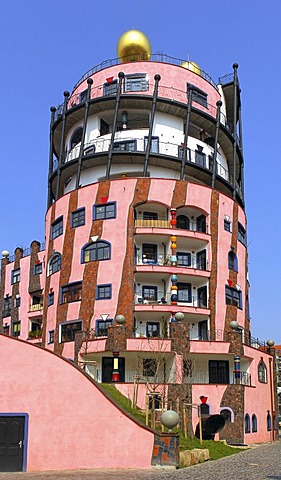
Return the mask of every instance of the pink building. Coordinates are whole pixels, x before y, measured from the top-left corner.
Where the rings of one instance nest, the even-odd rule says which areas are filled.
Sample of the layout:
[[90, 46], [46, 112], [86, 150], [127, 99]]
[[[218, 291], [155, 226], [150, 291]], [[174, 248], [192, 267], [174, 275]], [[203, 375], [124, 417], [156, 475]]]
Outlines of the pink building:
[[[237, 73], [238, 65], [234, 64], [232, 74], [220, 78], [218, 84], [196, 65], [163, 55], [141, 55], [122, 63], [118, 60], [105, 62], [84, 74], [71, 93], [64, 92], [64, 102], [59, 108], [51, 108], [48, 203], [46, 218], [46, 246], [33, 241], [29, 252], [17, 249], [13, 258], [3, 251], [1, 284], [2, 316], [2, 332], [42, 346], [74, 361], [98, 382], [112, 382], [142, 408], [157, 394], [156, 401], [165, 405], [200, 404], [200, 397], [208, 397], [201, 409], [203, 414], [221, 413], [227, 422], [219, 437], [236, 444], [263, 442], [274, 439], [275, 417], [275, 394], [271, 345], [263, 345], [251, 337], [247, 251], [247, 222], [245, 217], [240, 87]], [[194, 431], [198, 423], [198, 409], [188, 410]]]

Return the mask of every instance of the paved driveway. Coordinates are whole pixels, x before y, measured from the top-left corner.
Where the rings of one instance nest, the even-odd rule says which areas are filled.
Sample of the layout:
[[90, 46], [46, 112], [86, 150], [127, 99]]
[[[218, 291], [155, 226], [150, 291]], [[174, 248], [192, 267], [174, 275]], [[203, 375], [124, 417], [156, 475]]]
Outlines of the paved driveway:
[[0, 480], [89, 480], [153, 480], [157, 479], [170, 480], [274, 480], [281, 480], [281, 440], [271, 444], [264, 444], [226, 458], [178, 470], [165, 470], [161, 469], [145, 470], [89, 470], [70, 471], [58, 472], [30, 473], [0, 473]]

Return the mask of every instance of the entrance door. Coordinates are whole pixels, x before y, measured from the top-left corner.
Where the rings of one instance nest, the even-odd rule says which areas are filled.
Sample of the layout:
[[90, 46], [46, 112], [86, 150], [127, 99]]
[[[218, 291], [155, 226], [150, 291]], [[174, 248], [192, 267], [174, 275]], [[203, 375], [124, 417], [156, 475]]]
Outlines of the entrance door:
[[14, 472], [23, 470], [23, 453], [24, 447], [23, 443], [24, 439], [24, 433], [25, 417], [19, 416], [0, 416], [0, 472]]
[[[102, 383], [112, 383], [113, 363], [113, 357], [103, 357], [102, 360]], [[120, 382], [125, 382], [125, 358], [123, 357], [118, 357], [118, 362]]]

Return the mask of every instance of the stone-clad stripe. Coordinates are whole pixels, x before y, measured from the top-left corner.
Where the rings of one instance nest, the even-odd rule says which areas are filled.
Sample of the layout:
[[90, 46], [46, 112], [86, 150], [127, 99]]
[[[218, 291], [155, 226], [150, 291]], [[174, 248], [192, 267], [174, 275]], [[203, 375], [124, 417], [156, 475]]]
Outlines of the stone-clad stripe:
[[[47, 323], [48, 301], [48, 295], [50, 288], [51, 277], [47, 276], [48, 270], [48, 261], [53, 250], [53, 239], [49, 239], [49, 242], [46, 241], [45, 262], [45, 272], [46, 278], [44, 294], [43, 308], [42, 331], [42, 346], [46, 348], [47, 338]], [[56, 206], [56, 202], [51, 206], [50, 219], [50, 226], [55, 219]], [[59, 332], [55, 332], [57, 337], [58, 333]]]
[[6, 271], [6, 267], [9, 262], [10, 261], [6, 258], [2, 258], [1, 263], [1, 272], [0, 291], [0, 327], [2, 332], [3, 320], [3, 307], [2, 309], [3, 303], [5, 292], [5, 285]]
[[[18, 310], [19, 310], [15, 305], [15, 301], [16, 297], [19, 293], [19, 283], [14, 283], [12, 286], [12, 299], [11, 318], [11, 322], [17, 322], [19, 319], [19, 314]], [[23, 256], [23, 250], [20, 248], [16, 248], [15, 252], [15, 256], [14, 269], [15, 270], [20, 268], [20, 260]]]
[[171, 203], [171, 208], [178, 208], [185, 205], [186, 204], [187, 188], [187, 183], [188, 182], [176, 180]]
[[31, 245], [30, 265], [29, 266], [29, 285], [28, 289], [29, 293], [36, 292], [41, 290], [40, 275], [34, 275], [34, 267], [39, 260], [38, 252], [40, 251], [40, 243], [36, 241], [33, 241]]
[[245, 386], [239, 385], [229, 384], [226, 388], [222, 397], [220, 405], [221, 408], [225, 407], [229, 407], [233, 410], [234, 414], [234, 422], [230, 422], [225, 424], [225, 426], [219, 434], [220, 440], [225, 440], [232, 443], [240, 444], [244, 444], [244, 398]]
[[216, 190], [212, 190], [211, 203], [210, 234], [211, 232], [212, 264], [211, 273], [209, 287], [209, 297], [210, 319], [210, 339], [215, 341], [216, 315], [216, 297], [217, 281], [218, 247], [218, 223], [219, 201], [219, 194]]
[[[238, 204], [234, 202], [233, 205], [233, 220], [232, 224], [233, 228], [232, 227], [231, 247], [233, 247], [236, 254], [237, 250], [238, 227]], [[230, 321], [237, 320], [237, 306], [227, 305], [226, 306], [225, 324], [224, 328], [225, 332], [231, 332], [231, 328], [229, 326]], [[237, 285], [237, 273], [233, 270], [229, 270], [228, 279]], [[230, 352], [232, 348], [230, 344]], [[225, 260], [228, 261], [228, 259]]]
[[[79, 318], [83, 319], [83, 330], [86, 331], [91, 328], [91, 320], [93, 316], [94, 311], [96, 287], [97, 281], [97, 277], [99, 262], [97, 261], [85, 263], [83, 277], [83, 281], [82, 298], [80, 306], [79, 314]], [[106, 181], [99, 183], [96, 197], [95, 202], [97, 204], [102, 204], [102, 197], [108, 197], [110, 188], [110, 181]], [[103, 220], [95, 220], [92, 224], [88, 242], [90, 241], [92, 236], [96, 236], [101, 237], [102, 235]]]
[[[70, 193], [69, 199], [68, 210], [68, 214], [65, 221], [66, 225], [65, 229], [63, 246], [62, 251], [62, 265], [60, 273], [59, 282], [59, 288], [58, 295], [60, 295], [60, 287], [69, 283], [69, 279], [71, 274], [72, 266], [73, 255], [79, 256], [80, 252], [73, 252], [74, 241], [75, 233], [75, 228], [71, 228], [71, 224], [70, 220], [71, 212], [77, 209], [78, 195], [78, 190], [75, 190]], [[68, 304], [66, 303], [60, 304], [59, 298], [57, 303], [56, 326], [56, 330], [54, 350], [58, 354], [63, 355], [64, 343], [58, 343], [59, 337], [58, 332], [60, 323], [66, 321], [67, 319]]]
[[138, 205], [147, 201], [151, 182], [149, 178], [138, 178], [136, 185], [133, 200], [128, 210], [127, 233], [127, 238], [126, 253], [124, 257], [122, 277], [118, 298], [117, 309], [117, 313], [125, 316], [126, 318], [127, 335], [132, 336], [133, 320], [134, 290], [134, 234], [135, 230], [134, 225], [134, 208]]

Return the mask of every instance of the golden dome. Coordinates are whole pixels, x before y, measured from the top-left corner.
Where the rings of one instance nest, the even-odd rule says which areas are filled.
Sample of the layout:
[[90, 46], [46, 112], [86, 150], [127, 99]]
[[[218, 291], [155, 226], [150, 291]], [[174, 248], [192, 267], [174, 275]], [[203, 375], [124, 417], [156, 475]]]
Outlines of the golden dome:
[[151, 46], [149, 41], [145, 34], [140, 31], [136, 30], [130, 30], [123, 33], [120, 38], [117, 45], [117, 54], [119, 59], [121, 63], [143, 60], [149, 60], [151, 53]]
[[181, 65], [182, 67], [187, 69], [199, 75], [201, 75], [201, 70], [199, 66], [199, 65], [194, 62], [188, 61], [184, 62], [182, 62]]

